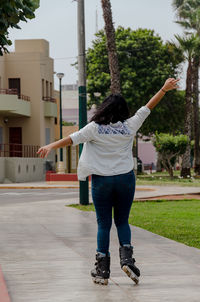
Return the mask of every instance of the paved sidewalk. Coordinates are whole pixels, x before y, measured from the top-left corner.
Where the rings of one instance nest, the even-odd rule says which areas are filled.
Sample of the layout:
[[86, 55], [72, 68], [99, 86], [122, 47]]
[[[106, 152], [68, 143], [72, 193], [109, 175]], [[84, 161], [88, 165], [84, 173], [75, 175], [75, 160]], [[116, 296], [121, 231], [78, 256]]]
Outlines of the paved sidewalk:
[[[136, 188], [135, 199], [155, 197], [163, 196], [167, 195], [186, 194], [199, 194], [200, 196], [200, 188], [198, 187], [194, 187], [172, 186], [167, 186], [141, 185], [137, 185]], [[0, 184], [0, 189], [50, 189], [63, 188], [61, 189], [79, 188], [79, 182], [50, 182], [40, 181], [42, 182], [20, 183], [4, 184]], [[90, 183], [89, 186], [90, 188]]]
[[[193, 187], [173, 186], [144, 186], [146, 185], [138, 186], [137, 184], [136, 188], [135, 199], [139, 198], [140, 199], [155, 197], [160, 197], [169, 195], [190, 194], [196, 194], [200, 195], [200, 187]], [[195, 197], [196, 196], [192, 197], [195, 198]]]
[[[136, 259], [142, 274], [139, 285], [134, 285], [132, 280], [128, 278], [120, 268], [118, 253], [118, 242], [115, 228], [113, 224], [111, 235], [111, 278], [107, 287], [92, 283], [90, 276], [90, 271], [93, 267], [96, 247], [96, 218], [94, 212], [84, 212], [64, 206], [67, 202], [59, 200], [45, 202], [30, 202], [26, 204], [7, 204], [0, 207], [0, 263], [12, 302], [80, 302], [80, 300], [90, 302], [109, 302], [113, 301], [144, 302], [200, 302], [200, 250], [183, 245], [136, 227], [131, 227]], [[67, 203], [77, 202], [77, 200], [71, 200]]]

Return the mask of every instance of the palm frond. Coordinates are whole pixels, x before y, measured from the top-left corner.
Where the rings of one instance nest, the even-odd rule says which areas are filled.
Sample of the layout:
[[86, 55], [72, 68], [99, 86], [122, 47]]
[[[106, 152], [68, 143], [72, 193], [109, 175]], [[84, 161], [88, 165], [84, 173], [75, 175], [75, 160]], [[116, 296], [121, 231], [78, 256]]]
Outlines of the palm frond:
[[192, 27], [192, 25], [190, 21], [185, 20], [183, 21], [176, 21], [176, 23], [181, 25], [183, 27], [187, 29], [191, 29]]
[[196, 51], [197, 51], [196, 46], [197, 48], [197, 35], [193, 34], [189, 35], [191, 36], [185, 36], [175, 35], [176, 40], [177, 40], [179, 45], [182, 49], [184, 52], [187, 59], [189, 60], [194, 56]]
[[173, 3], [172, 4], [175, 10], [179, 8], [184, 4], [184, 0], [173, 0]]

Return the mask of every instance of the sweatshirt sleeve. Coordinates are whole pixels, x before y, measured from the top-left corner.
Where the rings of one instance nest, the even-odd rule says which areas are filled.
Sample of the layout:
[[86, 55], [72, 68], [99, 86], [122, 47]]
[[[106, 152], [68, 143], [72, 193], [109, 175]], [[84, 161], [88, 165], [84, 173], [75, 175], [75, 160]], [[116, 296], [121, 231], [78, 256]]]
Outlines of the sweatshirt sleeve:
[[94, 139], [95, 122], [91, 122], [84, 127], [78, 131], [75, 132], [69, 135], [73, 142], [73, 146], [90, 141]]
[[127, 120], [129, 126], [133, 131], [137, 132], [138, 130], [142, 125], [145, 120], [151, 112], [151, 110], [146, 106], [142, 106], [135, 114], [135, 115], [128, 119]]

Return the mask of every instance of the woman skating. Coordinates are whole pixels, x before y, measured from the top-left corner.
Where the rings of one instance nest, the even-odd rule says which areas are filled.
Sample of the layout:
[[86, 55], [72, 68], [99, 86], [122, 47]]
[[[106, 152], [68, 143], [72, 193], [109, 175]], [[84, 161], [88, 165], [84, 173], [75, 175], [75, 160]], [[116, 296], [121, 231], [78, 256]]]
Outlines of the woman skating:
[[133, 256], [133, 247], [131, 243], [131, 231], [128, 222], [129, 215], [135, 192], [135, 176], [133, 170], [134, 166], [132, 152], [133, 140], [137, 132], [154, 107], [158, 104], [167, 91], [177, 88], [177, 80], [173, 78], [169, 78], [162, 87], [151, 99], [147, 104], [139, 109], [134, 116], [129, 118], [129, 110], [126, 102], [121, 95], [111, 95], [106, 98], [97, 110], [90, 122], [85, 127], [65, 138], [40, 148], [37, 153], [43, 158], [47, 156], [51, 150], [70, 145], [76, 145], [84, 143], [83, 149], [78, 166], [78, 179], [82, 181], [85, 180], [87, 176], [92, 175], [92, 194], [93, 202], [95, 207], [98, 227], [97, 238], [97, 243], [95, 268], [91, 271], [91, 275], [95, 283], [107, 284], [110, 276], [110, 255], [109, 251], [110, 235], [110, 231], [112, 223], [112, 208], [114, 208], [114, 222], [116, 226], [119, 240], [119, 246], [120, 265], [124, 272], [137, 284], [139, 281], [140, 272], [136, 265]]

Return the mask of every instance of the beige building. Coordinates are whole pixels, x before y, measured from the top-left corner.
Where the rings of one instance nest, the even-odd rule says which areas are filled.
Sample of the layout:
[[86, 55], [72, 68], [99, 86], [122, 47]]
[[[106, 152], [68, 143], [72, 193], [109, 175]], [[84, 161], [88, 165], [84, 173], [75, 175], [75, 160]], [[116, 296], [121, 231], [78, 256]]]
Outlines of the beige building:
[[[41, 39], [36, 40], [15, 40], [15, 52], [4, 54], [0, 59], [0, 158], [2, 163], [4, 160], [5, 172], [4, 178], [7, 177], [8, 166], [7, 162], [12, 159], [12, 165], [16, 165], [13, 169], [20, 172], [22, 177], [22, 167], [17, 166], [17, 161], [21, 158], [20, 161], [33, 162], [33, 157], [35, 162], [34, 167], [30, 168], [26, 166], [27, 178], [31, 171], [35, 171], [35, 176], [37, 173], [36, 169], [40, 170], [36, 178], [32, 175], [33, 180], [38, 180], [44, 177], [44, 160], [37, 158], [36, 152], [40, 146], [47, 144], [55, 140], [55, 130], [54, 125], [57, 114], [57, 106], [53, 94], [54, 88], [53, 73], [54, 75], [53, 59], [49, 57], [49, 45], [48, 41]], [[55, 161], [55, 155], [53, 151], [48, 158], [54, 163]], [[15, 176], [9, 176], [13, 182], [20, 180]], [[1, 174], [0, 181], [2, 182], [3, 177]], [[27, 179], [24, 175], [21, 179]]]

